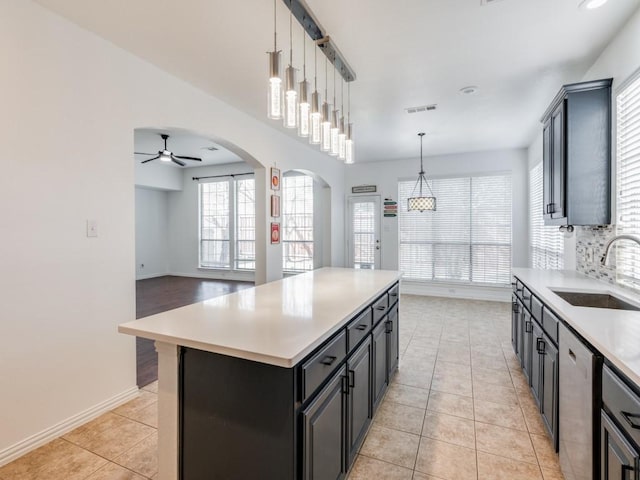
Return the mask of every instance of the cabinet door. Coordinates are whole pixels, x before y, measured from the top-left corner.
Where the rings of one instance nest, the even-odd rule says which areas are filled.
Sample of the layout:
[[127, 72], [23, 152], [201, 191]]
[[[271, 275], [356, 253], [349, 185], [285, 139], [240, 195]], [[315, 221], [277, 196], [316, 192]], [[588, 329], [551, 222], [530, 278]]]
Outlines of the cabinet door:
[[399, 356], [399, 339], [398, 310], [396, 306], [389, 313], [387, 322], [387, 343], [388, 347], [387, 354], [388, 355], [387, 360], [388, 365], [387, 374], [387, 379], [389, 382], [398, 366]]
[[640, 465], [640, 455], [626, 440], [622, 434], [604, 411], [602, 411], [601, 418], [601, 480], [634, 480], [640, 477], [640, 473], [638, 469]]
[[514, 353], [518, 354], [518, 333], [520, 320], [521, 308], [518, 301], [514, 293], [512, 297], [512, 308], [511, 331], [511, 342], [513, 347]]
[[304, 480], [334, 480], [342, 478], [345, 471], [345, 445], [346, 403], [344, 394], [347, 384], [346, 368], [342, 367], [332, 378], [324, 389], [319, 393], [314, 401], [303, 411], [304, 439]]
[[532, 355], [530, 378], [531, 389], [535, 400], [539, 406], [541, 402], [542, 384], [542, 356], [538, 347], [543, 339], [543, 333], [541, 327], [536, 322], [532, 322]]
[[551, 118], [544, 124], [543, 131], [543, 211], [541, 212], [544, 218], [551, 218], [550, 207], [552, 200], [552, 178], [551, 127]]
[[348, 400], [348, 429], [347, 427], [349, 449], [347, 471], [349, 466], [352, 463], [365, 435], [372, 416], [370, 399], [371, 393], [371, 354], [372, 346], [370, 337], [348, 360], [349, 393]]
[[382, 397], [387, 385], [387, 349], [386, 324], [383, 319], [373, 331], [372, 336], [372, 345], [373, 349], [372, 368], [373, 369], [372, 376], [373, 381], [372, 390], [372, 406], [375, 411]]
[[533, 323], [531, 315], [525, 311], [523, 318], [523, 338], [522, 347], [523, 345], [522, 362], [523, 372], [530, 386], [531, 384], [532, 354], [533, 340]]
[[538, 342], [537, 348], [539, 348], [542, 361], [542, 390], [540, 400], [541, 414], [544, 422], [553, 440], [557, 451], [557, 439], [558, 441], [557, 428], [558, 398], [558, 350], [551, 342], [547, 336], [543, 335], [542, 341]]
[[562, 218], [566, 216], [565, 211], [565, 153], [566, 149], [565, 128], [565, 119], [564, 115], [566, 100], [564, 100], [551, 115], [551, 158], [552, 168], [551, 173], [552, 179], [551, 202], [551, 206], [550, 210], [552, 219]]
[[524, 344], [525, 328], [524, 330], [525, 322], [525, 318], [529, 318], [529, 314], [527, 310], [520, 304], [519, 309], [517, 332], [517, 355], [520, 361], [521, 366], [524, 366]]

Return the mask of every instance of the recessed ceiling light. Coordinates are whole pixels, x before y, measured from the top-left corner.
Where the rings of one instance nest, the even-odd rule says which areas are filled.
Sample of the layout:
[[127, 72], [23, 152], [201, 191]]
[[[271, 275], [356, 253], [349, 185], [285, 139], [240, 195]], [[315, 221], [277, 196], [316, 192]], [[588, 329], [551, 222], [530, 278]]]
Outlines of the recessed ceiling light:
[[476, 86], [467, 86], [462, 88], [461, 88], [459, 92], [462, 94], [467, 95], [472, 95], [478, 92], [479, 88]]
[[595, 9], [605, 4], [608, 0], [580, 0], [579, 7], [582, 8], [591, 9]]

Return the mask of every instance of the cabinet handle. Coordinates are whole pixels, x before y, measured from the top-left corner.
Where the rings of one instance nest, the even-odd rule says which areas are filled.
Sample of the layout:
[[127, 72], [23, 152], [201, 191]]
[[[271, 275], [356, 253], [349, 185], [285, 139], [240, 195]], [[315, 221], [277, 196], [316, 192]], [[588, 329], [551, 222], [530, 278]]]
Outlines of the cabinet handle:
[[393, 297], [397, 297], [398, 294], [396, 293], [389, 293], [389, 296]]
[[352, 388], [356, 387], [355, 386], [355, 371], [353, 370], [349, 370], [349, 386]]
[[382, 305], [375, 308], [377, 309], [375, 310], [382, 311], [386, 310], [387, 307]]
[[386, 324], [387, 328], [386, 329], [386, 333], [390, 333], [393, 332], [393, 322], [391, 321], [387, 321]]
[[628, 472], [632, 472], [631, 473], [634, 471], [634, 467], [627, 465], [622, 465], [621, 472], [621, 480], [629, 480], [631, 477], [627, 475]]
[[343, 376], [341, 377], [342, 389], [342, 393], [345, 394], [349, 394], [349, 381], [348, 376]]
[[533, 326], [531, 321], [525, 321], [525, 332], [527, 333], [531, 333], [533, 329]]
[[640, 419], [640, 414], [633, 414], [628, 412], [622, 411], [620, 412], [623, 417], [629, 424], [632, 428], [636, 429], [640, 429], [640, 424], [634, 422], [633, 419], [636, 418]]
[[320, 363], [325, 365], [330, 366], [334, 363], [337, 358], [336, 356], [326, 356]]
[[512, 305], [512, 311], [515, 313], [519, 313], [519, 305], [515, 302], [513, 302]]
[[367, 325], [365, 324], [360, 324], [355, 328], [360, 331], [364, 331], [367, 327]]
[[541, 338], [537, 338], [536, 348], [537, 348], [538, 353], [542, 355], [545, 354], [545, 350], [546, 346], [545, 341]]
[[531, 296], [528, 296], [524, 295], [524, 292], [523, 295], [523, 300], [527, 301], [531, 299]]

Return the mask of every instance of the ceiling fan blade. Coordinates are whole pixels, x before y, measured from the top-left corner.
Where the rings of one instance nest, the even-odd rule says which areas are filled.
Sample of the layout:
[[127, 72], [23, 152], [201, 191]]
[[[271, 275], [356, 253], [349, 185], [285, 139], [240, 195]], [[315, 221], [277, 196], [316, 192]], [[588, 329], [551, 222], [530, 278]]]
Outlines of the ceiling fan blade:
[[157, 155], [157, 153], [150, 153], [138, 152], [134, 152], [134, 154], [143, 155], [148, 155], [150, 156]]
[[171, 155], [172, 161], [177, 164], [181, 166], [185, 166], [186, 164], [183, 162], [177, 159], [175, 155]]
[[175, 158], [182, 159], [197, 161], [202, 161], [202, 159], [201, 158], [186, 156], [182, 156], [174, 155]]
[[145, 160], [140, 163], [146, 163], [157, 159], [161, 157], [158, 154], [156, 157]]

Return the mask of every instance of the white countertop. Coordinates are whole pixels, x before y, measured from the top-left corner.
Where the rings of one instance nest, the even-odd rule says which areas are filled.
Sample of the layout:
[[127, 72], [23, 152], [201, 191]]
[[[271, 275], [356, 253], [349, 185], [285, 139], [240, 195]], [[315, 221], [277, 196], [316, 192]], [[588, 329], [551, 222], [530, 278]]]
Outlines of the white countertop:
[[122, 324], [118, 328], [119, 332], [159, 341], [261, 362], [289, 368], [294, 366], [341, 327], [349, 319], [400, 278], [401, 272], [346, 269], [342, 268], [324, 268], [287, 278]]
[[601, 281], [590, 278], [574, 271], [561, 271], [514, 268], [512, 273], [521, 281], [552, 310], [633, 381], [640, 386], [640, 311], [628, 311], [612, 309], [573, 306], [555, 294], [550, 290], [580, 291], [585, 292], [607, 292], [637, 304], [640, 304], [640, 299], [629, 291]]

